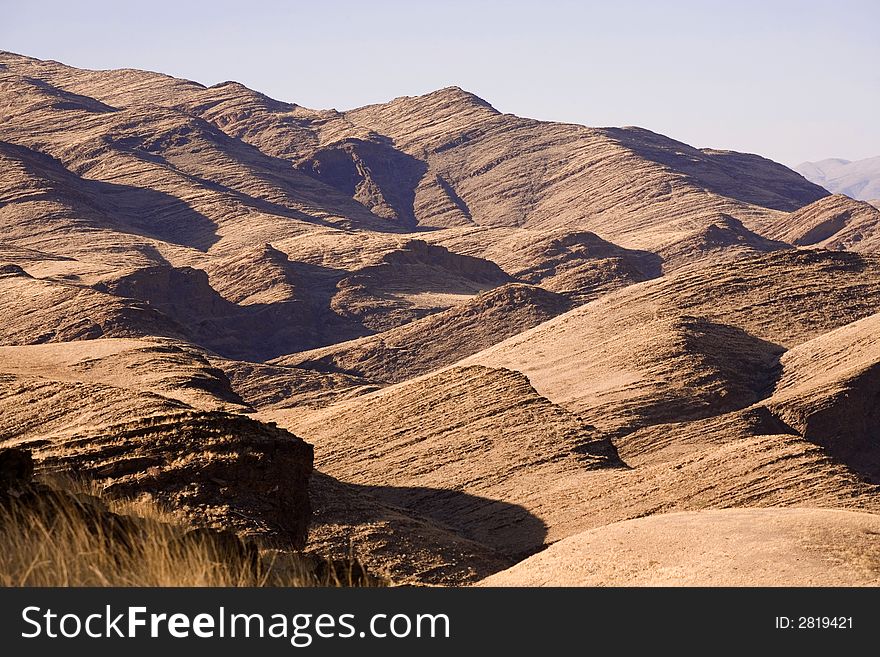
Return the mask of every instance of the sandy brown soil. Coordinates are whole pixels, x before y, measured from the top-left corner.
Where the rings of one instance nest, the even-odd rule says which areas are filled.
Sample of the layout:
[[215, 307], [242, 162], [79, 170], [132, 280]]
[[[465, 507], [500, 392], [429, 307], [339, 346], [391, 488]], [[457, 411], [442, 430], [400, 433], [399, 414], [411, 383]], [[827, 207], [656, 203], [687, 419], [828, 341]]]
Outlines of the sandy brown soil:
[[573, 536], [518, 564], [481, 582], [485, 586], [876, 586], [880, 581], [880, 554], [876, 538], [880, 530], [880, 516], [864, 513], [805, 508], [801, 509], [737, 509], [657, 515], [613, 524]]

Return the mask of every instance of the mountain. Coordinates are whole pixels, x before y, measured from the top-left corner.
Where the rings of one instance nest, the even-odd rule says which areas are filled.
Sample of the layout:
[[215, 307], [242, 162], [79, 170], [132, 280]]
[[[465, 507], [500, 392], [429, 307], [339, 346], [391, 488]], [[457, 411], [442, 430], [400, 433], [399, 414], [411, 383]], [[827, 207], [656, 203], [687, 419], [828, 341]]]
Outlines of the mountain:
[[835, 194], [844, 194], [854, 199], [866, 201], [880, 199], [880, 156], [856, 161], [835, 158], [814, 162], [805, 162], [797, 166], [795, 170], [812, 182], [825, 188]]
[[[745, 261], [701, 267], [613, 292], [495, 344], [451, 366], [307, 413], [299, 408], [269, 409], [262, 414], [316, 445], [316, 467], [335, 478], [355, 483], [407, 515], [436, 518], [450, 533], [513, 559], [594, 527], [653, 513], [749, 506], [813, 506], [878, 511], [876, 455], [871, 442], [875, 414], [870, 409], [880, 389], [871, 373], [875, 355], [872, 334], [880, 291], [880, 260], [851, 253], [788, 250]], [[405, 564], [382, 562], [394, 579], [442, 581], [459, 574], [454, 563], [437, 572], [415, 554]], [[508, 512], [496, 507], [490, 520], [479, 511], [487, 498], [515, 505], [522, 517], [513, 533], [496, 522]], [[403, 545], [411, 539], [399, 534], [386, 540]]]
[[843, 325], [875, 313], [880, 286], [880, 259], [856, 254], [821, 251], [784, 251], [736, 263], [701, 267], [626, 288], [579, 307], [476, 354], [463, 362], [514, 369], [525, 373], [540, 394], [613, 430], [649, 423], [701, 417], [748, 406], [765, 394], [777, 375], [779, 356], [786, 350]]
[[[784, 566], [790, 549], [810, 565], [798, 583], [864, 583], [879, 570], [817, 572], [814, 552], [791, 542], [809, 520], [845, 537], [822, 545], [835, 554], [880, 511], [875, 326], [880, 308], [880, 216], [874, 206], [834, 193], [759, 155], [699, 149], [640, 127], [591, 127], [533, 120], [499, 112], [488, 102], [456, 86], [339, 113], [276, 100], [233, 81], [210, 86], [136, 69], [89, 71], [0, 51], [0, 426], [0, 447], [29, 449], [41, 477], [74, 472], [112, 496], [152, 498], [188, 524], [231, 529], [275, 554], [300, 551], [360, 566], [395, 583], [448, 585], [534, 581], [529, 574], [572, 572], [573, 581], [703, 583], [720, 534], [767, 547], [766, 556]], [[707, 556], [637, 576], [644, 564], [674, 561], [678, 543], [652, 543], [672, 530], [704, 542]], [[618, 557], [619, 580], [594, 564], [608, 544], [631, 531], [642, 550]], [[729, 563], [757, 581], [769, 576], [740, 553]], [[746, 517], [779, 524], [783, 534], [744, 530]], [[853, 553], [864, 554], [864, 541], [853, 537]]]

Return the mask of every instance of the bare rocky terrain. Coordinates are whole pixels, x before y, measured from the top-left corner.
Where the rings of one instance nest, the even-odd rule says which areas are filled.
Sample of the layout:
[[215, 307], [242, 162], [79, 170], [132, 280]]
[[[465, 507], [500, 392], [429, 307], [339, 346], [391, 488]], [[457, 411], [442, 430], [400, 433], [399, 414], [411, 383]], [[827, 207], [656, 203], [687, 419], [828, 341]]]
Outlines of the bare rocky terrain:
[[190, 524], [230, 530], [273, 549], [358, 561], [370, 572], [399, 584], [486, 585], [859, 585], [880, 582], [880, 551], [875, 540], [880, 510], [880, 212], [874, 205], [827, 191], [786, 167], [756, 155], [696, 148], [641, 128], [593, 128], [516, 117], [457, 87], [347, 111], [315, 110], [273, 99], [232, 81], [211, 86], [137, 70], [90, 71], [0, 51], [0, 446], [30, 450], [40, 475], [64, 472], [91, 479], [110, 496], [151, 498]]

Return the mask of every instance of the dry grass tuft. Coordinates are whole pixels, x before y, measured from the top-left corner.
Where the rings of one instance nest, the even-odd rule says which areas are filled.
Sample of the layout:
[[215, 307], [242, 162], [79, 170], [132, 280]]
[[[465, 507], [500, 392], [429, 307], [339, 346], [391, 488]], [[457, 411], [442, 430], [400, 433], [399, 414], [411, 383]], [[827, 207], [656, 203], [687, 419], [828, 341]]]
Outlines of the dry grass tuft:
[[122, 500], [101, 498], [99, 487], [93, 483], [55, 477], [38, 495], [28, 490], [9, 497], [0, 507], [0, 587], [33, 587], [50, 586], [167, 587], [358, 586], [377, 583], [360, 577], [354, 568], [336, 568], [331, 562], [315, 564], [315, 560], [295, 554], [276, 553], [270, 556], [261, 555], [251, 546], [206, 532], [194, 532], [171, 514], [146, 499]]

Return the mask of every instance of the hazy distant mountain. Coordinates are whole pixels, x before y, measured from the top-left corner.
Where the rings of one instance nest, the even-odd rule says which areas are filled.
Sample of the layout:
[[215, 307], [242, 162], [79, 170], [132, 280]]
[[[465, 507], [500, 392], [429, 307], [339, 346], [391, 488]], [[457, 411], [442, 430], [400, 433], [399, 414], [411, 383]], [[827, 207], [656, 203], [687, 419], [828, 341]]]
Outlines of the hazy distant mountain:
[[822, 186], [833, 193], [844, 194], [858, 200], [868, 201], [880, 199], [880, 156], [854, 161], [850, 161], [843, 159], [833, 158], [815, 162], [805, 162], [794, 168], [810, 181]]

